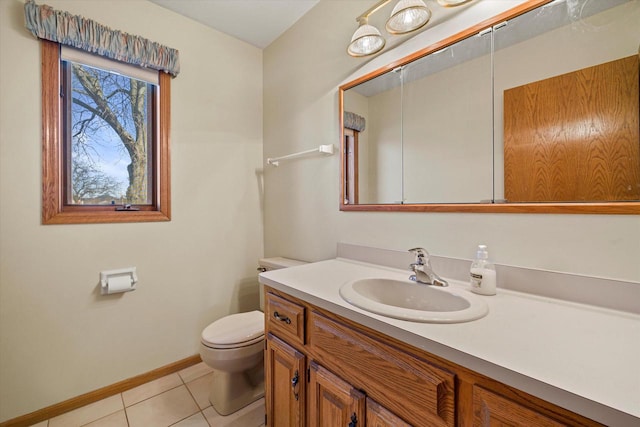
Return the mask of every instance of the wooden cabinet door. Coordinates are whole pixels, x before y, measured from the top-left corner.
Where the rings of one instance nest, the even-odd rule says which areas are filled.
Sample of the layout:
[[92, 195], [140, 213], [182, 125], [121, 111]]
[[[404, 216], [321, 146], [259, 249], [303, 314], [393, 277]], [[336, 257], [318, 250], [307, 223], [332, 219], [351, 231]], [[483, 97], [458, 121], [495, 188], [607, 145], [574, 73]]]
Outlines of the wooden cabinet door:
[[631, 201], [640, 198], [640, 154], [638, 117], [639, 101], [639, 60], [637, 54], [628, 57], [531, 83], [504, 91], [504, 179], [505, 197], [508, 202], [562, 202]]
[[397, 416], [368, 397], [366, 400], [366, 427], [411, 427], [411, 425], [405, 422]]
[[505, 426], [514, 427], [527, 427], [531, 426], [542, 427], [559, 427], [565, 425], [535, 411], [487, 390], [474, 385], [473, 392], [473, 403], [474, 421], [473, 425], [476, 427], [501, 427]]
[[265, 358], [265, 374], [266, 378], [265, 401], [267, 415], [266, 426], [281, 427], [305, 426], [305, 374], [306, 356], [284, 342], [269, 333], [267, 339], [267, 346]]
[[310, 368], [309, 397], [309, 425], [315, 427], [365, 427], [365, 395], [340, 378], [315, 363], [311, 361]]

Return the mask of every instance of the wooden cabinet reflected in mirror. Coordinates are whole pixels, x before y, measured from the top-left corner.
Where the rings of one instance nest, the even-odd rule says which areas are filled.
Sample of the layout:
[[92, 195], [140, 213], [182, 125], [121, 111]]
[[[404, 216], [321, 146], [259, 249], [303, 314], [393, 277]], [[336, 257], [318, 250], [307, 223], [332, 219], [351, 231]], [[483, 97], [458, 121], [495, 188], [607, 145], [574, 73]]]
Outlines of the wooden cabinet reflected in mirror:
[[638, 48], [640, 44], [640, 2], [633, 0], [615, 0], [560, 2], [534, 0], [408, 57], [401, 66], [388, 67], [340, 87], [340, 113], [357, 114], [366, 125], [362, 131], [346, 130], [343, 134], [343, 181], [341, 210], [437, 211], [452, 212], [523, 212], [640, 214], [640, 165]]
[[635, 55], [504, 91], [504, 155], [505, 199], [510, 202], [603, 201], [640, 201], [640, 154], [638, 113], [639, 105], [638, 71], [639, 57]]

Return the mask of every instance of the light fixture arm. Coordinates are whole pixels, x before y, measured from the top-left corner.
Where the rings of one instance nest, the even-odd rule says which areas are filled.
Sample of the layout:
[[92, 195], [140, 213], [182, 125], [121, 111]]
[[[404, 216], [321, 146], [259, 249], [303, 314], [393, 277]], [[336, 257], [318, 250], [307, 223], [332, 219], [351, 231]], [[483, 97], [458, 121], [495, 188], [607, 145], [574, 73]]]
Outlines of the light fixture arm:
[[355, 19], [359, 23], [365, 22], [367, 21], [369, 16], [376, 12], [392, 0], [380, 0], [370, 8]]

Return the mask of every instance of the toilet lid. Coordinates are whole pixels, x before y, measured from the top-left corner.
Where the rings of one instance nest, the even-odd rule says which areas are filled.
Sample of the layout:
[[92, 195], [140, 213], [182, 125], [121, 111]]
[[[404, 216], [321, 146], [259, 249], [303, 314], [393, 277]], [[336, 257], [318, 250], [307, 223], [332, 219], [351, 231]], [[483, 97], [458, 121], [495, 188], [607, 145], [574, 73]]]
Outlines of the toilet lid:
[[244, 346], [258, 342], [264, 337], [264, 314], [260, 311], [254, 311], [229, 315], [215, 321], [205, 328], [202, 333], [202, 343], [207, 346], [220, 348], [240, 346]]

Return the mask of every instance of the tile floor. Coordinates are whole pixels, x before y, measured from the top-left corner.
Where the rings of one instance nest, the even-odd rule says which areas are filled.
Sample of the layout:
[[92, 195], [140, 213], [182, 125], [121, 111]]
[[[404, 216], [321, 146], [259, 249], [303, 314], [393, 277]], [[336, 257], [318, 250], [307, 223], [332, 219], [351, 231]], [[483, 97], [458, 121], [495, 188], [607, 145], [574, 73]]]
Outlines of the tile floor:
[[209, 387], [213, 374], [210, 368], [202, 362], [191, 367], [97, 402], [36, 424], [34, 427], [78, 427], [82, 426], [99, 427], [256, 427], [264, 426], [264, 399], [257, 401], [235, 413], [228, 416], [221, 416], [216, 412], [208, 401]]

